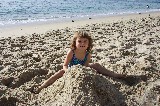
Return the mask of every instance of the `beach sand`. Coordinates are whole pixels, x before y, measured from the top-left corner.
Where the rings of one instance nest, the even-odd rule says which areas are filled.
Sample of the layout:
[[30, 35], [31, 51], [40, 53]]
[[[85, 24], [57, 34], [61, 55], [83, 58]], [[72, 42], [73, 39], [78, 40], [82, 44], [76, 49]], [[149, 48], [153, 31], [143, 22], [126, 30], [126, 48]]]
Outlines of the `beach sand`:
[[[16, 106], [28, 105], [31, 106], [37, 105], [52, 106], [56, 105], [69, 106], [79, 106], [86, 105], [90, 106], [94, 105], [101, 106], [145, 106], [160, 105], [160, 12], [155, 12], [153, 13], [141, 13], [126, 15], [105, 17], [101, 18], [94, 18], [83, 20], [78, 20], [56, 23], [37, 24], [20, 26], [0, 29], [0, 101], [0, 105], [5, 106], [9, 105]], [[76, 66], [70, 69], [65, 75], [50, 86], [44, 89], [38, 94], [30, 93], [34, 85], [40, 84], [46, 79], [62, 68], [63, 61], [69, 48], [70, 40], [76, 30], [85, 30], [90, 32], [94, 41], [94, 45], [92, 57], [92, 63], [99, 63], [108, 69], [117, 73], [121, 73], [129, 75], [147, 75], [148, 77], [147, 81], [143, 81], [138, 79], [135, 80], [129, 79], [128, 83], [122, 80], [108, 77], [97, 73], [92, 69], [80, 66]]]

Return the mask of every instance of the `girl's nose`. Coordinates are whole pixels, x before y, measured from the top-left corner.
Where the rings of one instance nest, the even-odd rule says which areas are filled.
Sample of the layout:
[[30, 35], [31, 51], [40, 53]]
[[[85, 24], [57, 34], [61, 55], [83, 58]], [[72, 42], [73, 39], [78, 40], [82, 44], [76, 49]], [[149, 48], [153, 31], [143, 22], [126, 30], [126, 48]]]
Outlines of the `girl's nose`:
[[85, 42], [82, 42], [82, 44], [85, 44]]

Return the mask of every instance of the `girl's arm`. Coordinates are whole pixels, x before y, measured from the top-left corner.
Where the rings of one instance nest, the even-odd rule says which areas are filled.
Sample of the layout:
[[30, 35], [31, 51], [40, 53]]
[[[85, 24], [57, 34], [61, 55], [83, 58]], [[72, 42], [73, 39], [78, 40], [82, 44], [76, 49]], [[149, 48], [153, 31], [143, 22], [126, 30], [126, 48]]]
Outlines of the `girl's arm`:
[[89, 53], [87, 57], [87, 61], [86, 61], [84, 66], [88, 67], [91, 60], [91, 54]]
[[69, 62], [71, 61], [73, 54], [72, 50], [69, 50], [66, 57], [64, 61], [63, 68], [65, 71], [68, 69]]

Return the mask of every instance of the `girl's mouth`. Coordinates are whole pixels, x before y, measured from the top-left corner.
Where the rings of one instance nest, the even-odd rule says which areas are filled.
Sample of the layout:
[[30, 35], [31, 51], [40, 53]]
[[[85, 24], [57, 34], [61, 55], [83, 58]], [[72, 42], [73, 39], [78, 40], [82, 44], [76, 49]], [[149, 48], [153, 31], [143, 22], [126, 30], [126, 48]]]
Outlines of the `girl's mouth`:
[[86, 47], [84, 46], [79, 46], [82, 47]]

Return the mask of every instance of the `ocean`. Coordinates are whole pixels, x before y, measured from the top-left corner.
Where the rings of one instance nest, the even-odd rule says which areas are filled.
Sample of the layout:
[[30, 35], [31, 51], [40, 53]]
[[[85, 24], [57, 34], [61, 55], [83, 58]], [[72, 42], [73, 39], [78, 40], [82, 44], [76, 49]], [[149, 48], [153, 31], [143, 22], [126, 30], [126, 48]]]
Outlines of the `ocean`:
[[111, 15], [115, 15], [124, 14], [149, 12], [156, 11], [160, 11], [160, 0], [0, 0], [0, 28], [7, 26], [22, 24], [25, 24], [37, 22], [60, 21], [65, 20], [79, 19], [91, 17], [98, 17]]

